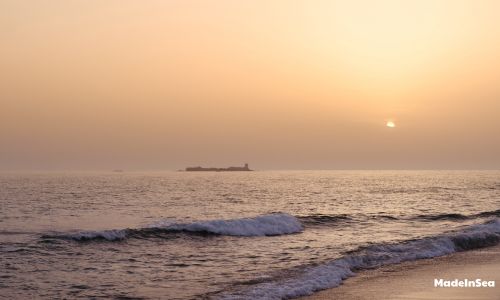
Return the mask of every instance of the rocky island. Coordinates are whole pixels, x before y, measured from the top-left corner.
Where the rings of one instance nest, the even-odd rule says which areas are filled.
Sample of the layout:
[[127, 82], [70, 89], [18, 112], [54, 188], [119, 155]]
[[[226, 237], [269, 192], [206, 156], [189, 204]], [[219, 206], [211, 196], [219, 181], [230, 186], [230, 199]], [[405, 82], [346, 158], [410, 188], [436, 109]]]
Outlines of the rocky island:
[[220, 168], [212, 167], [206, 168], [198, 166], [199, 167], [188, 167], [184, 170], [187, 171], [213, 171], [217, 172], [228, 171], [254, 171], [250, 169], [247, 163], [244, 163], [246, 164], [242, 167], [236, 167]]

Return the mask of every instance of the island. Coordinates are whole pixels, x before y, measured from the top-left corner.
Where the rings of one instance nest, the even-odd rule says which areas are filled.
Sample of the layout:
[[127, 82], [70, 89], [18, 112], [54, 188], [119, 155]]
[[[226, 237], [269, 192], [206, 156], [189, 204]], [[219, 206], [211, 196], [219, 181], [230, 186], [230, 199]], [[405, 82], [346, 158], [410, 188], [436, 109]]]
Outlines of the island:
[[184, 170], [187, 171], [213, 171], [217, 172], [228, 171], [254, 171], [249, 168], [248, 163], [245, 163], [243, 167], [236, 167], [220, 168], [212, 167], [206, 168], [198, 166], [199, 167], [188, 167]]

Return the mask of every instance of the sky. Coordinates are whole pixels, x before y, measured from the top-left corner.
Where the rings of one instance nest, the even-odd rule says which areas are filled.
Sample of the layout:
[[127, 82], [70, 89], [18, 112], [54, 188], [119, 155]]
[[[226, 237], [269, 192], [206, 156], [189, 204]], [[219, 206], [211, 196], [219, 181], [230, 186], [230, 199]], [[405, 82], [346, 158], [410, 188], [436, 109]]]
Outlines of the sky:
[[147, 0], [0, 0], [0, 170], [173, 170], [190, 166], [226, 166], [247, 164], [256, 169], [500, 169], [500, 1], [426, 0], [420, 1], [240, 0]]

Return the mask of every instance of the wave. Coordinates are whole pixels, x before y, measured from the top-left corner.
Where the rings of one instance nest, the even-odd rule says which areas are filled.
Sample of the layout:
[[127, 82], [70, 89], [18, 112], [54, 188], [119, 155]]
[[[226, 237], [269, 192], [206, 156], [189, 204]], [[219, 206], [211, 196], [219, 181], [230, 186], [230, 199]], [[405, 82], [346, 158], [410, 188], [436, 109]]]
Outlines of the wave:
[[470, 215], [466, 215], [457, 213], [450, 213], [430, 215], [418, 215], [410, 218], [410, 219], [417, 220], [435, 221], [444, 220], [468, 220], [480, 218], [495, 217], [500, 217], [500, 209], [497, 210], [489, 211], [474, 214]]
[[295, 217], [285, 213], [274, 213], [248, 218], [202, 221], [190, 223], [177, 223], [169, 221], [160, 221], [145, 228], [129, 229], [116, 229], [97, 231], [84, 231], [43, 235], [42, 238], [57, 238], [84, 241], [98, 240], [117, 241], [130, 238], [167, 237], [177, 233], [196, 235], [202, 235], [253, 236], [273, 236], [303, 232], [305, 226], [335, 226], [341, 224], [352, 223], [361, 220], [375, 220], [402, 221], [413, 220], [432, 221], [449, 220], [456, 221], [477, 219], [477, 218], [500, 217], [500, 209], [469, 215], [451, 213], [431, 215], [421, 215], [406, 217], [400, 217], [381, 214], [367, 215], [361, 214], [355, 215], [339, 214], [335, 215], [315, 214]]
[[326, 225], [334, 223], [345, 222], [353, 220], [353, 218], [346, 214], [335, 215], [317, 214], [313, 214], [315, 215], [301, 216], [297, 217], [303, 224], [308, 225]]
[[190, 223], [181, 223], [159, 222], [146, 228], [132, 229], [121, 229], [97, 231], [86, 231], [48, 235], [44, 235], [43, 238], [59, 238], [80, 241], [102, 240], [113, 241], [122, 240], [133, 237], [148, 237], [161, 236], [178, 233], [183, 233], [199, 235], [213, 235], [244, 236], [248, 237], [257, 236], [274, 236], [301, 232], [304, 228], [300, 221], [295, 217], [285, 213], [275, 213], [273, 214], [263, 215], [251, 218], [203, 221]]
[[500, 217], [500, 209], [497, 210], [484, 212], [476, 214], [475, 216], [480, 217], [490, 217], [494, 216], [496, 217]]
[[43, 235], [42, 238], [47, 239], [55, 238], [64, 239], [68, 239], [80, 241], [101, 240], [106, 240], [110, 241], [121, 240], [125, 239], [131, 236], [137, 230], [131, 229], [117, 229], [115, 230], [91, 231], [85, 231], [70, 233], [63, 233], [51, 234]]
[[344, 279], [354, 275], [355, 271], [420, 259], [438, 257], [456, 252], [496, 245], [500, 243], [500, 219], [497, 218], [485, 223], [466, 227], [462, 230], [436, 236], [393, 244], [384, 244], [369, 246], [353, 252], [341, 258], [316, 266], [307, 267], [300, 274], [288, 279], [256, 284], [250, 288], [237, 292], [220, 295], [219, 299], [228, 300], [261, 299], [272, 300], [296, 298], [309, 295], [317, 291], [339, 286]]
[[462, 215], [464, 214], [452, 213], [444, 213], [446, 214], [426, 215], [419, 215], [409, 218], [412, 220], [437, 221], [442, 220], [467, 220], [472, 218], [472, 216]]
[[274, 213], [276, 214], [263, 215], [252, 218], [248, 218], [225, 220], [219, 220], [199, 222], [184, 224], [173, 224], [168, 226], [168, 230], [188, 232], [204, 232], [221, 235], [240, 236], [272, 236], [295, 233], [301, 232], [303, 230], [303, 226], [297, 218], [285, 213]]
[[405, 220], [396, 216], [392, 216], [384, 214], [356, 214], [352, 215], [346, 214], [336, 214], [332, 215], [324, 214], [311, 214], [313, 215], [299, 216], [297, 217], [304, 225], [309, 226], [319, 226], [336, 225], [356, 222], [360, 221], [379, 220], [389, 221], [396, 220]]
[[457, 221], [472, 220], [480, 218], [496, 217], [500, 217], [500, 209], [497, 210], [487, 211], [479, 213], [468, 215], [457, 213], [428, 214], [424, 214], [411, 216], [393, 216], [385, 214], [356, 214], [352, 215], [344, 214], [335, 215], [317, 214], [303, 216], [299, 216], [298, 219], [306, 225], [328, 225], [343, 222], [351, 222], [371, 220], [405, 221], [411, 220], [426, 221], [446, 221], [444, 220]]
[[315, 226], [318, 225], [334, 225], [340, 223], [373, 220], [402, 221], [414, 220], [423, 221], [442, 221], [446, 220], [455, 221], [471, 220], [481, 218], [496, 217], [500, 217], [500, 208], [499, 210], [487, 211], [479, 213], [468, 215], [457, 213], [428, 214], [424, 214], [411, 216], [393, 216], [385, 214], [356, 214], [352, 215], [344, 214], [333, 215], [321, 214], [315, 214], [304, 216], [298, 216], [297, 218], [305, 225]]

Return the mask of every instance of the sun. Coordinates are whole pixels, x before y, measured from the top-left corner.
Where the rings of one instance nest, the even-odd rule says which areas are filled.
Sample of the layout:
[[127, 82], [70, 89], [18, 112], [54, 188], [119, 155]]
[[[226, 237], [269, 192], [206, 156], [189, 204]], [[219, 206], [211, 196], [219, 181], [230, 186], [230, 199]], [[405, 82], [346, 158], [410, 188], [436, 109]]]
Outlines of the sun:
[[396, 124], [392, 121], [387, 121], [386, 126], [390, 128], [395, 128], [396, 126]]

